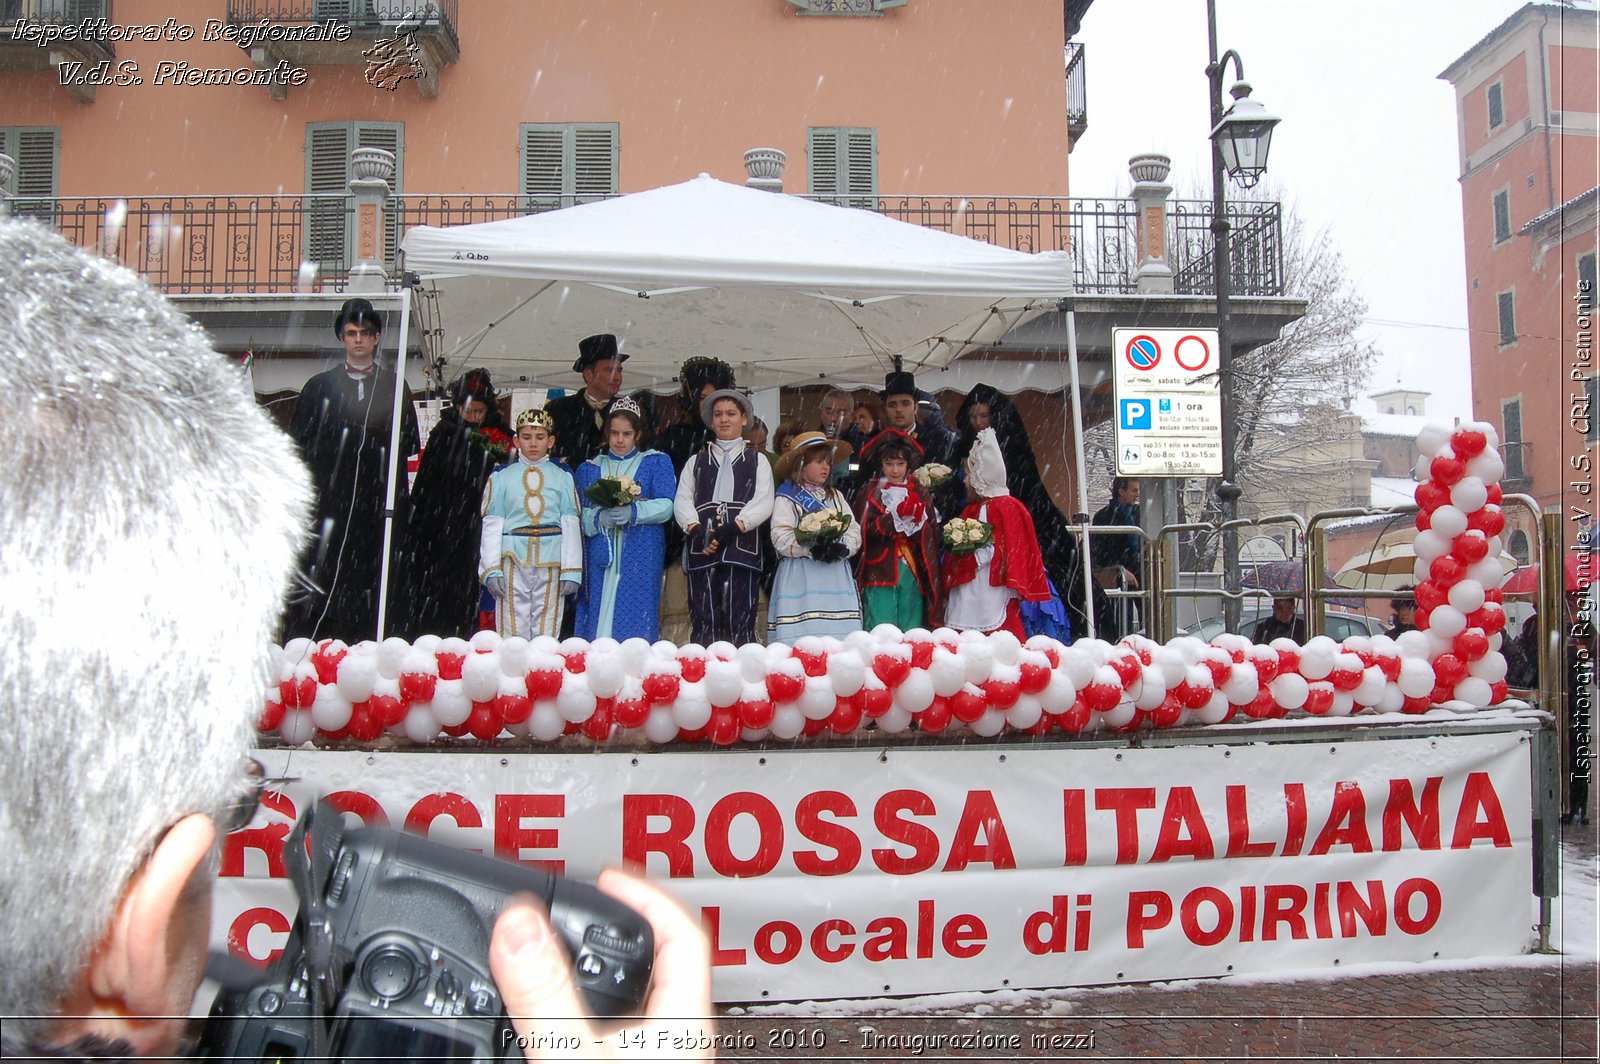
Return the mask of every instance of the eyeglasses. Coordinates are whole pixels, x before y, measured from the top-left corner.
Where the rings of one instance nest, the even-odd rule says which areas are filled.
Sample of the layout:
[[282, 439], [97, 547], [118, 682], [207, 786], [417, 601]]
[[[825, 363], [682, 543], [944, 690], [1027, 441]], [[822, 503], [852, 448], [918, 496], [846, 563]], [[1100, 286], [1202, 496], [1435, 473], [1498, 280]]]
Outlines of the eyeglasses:
[[253, 819], [260, 805], [262, 793], [268, 781], [265, 767], [255, 758], [245, 758], [241, 765], [243, 787], [240, 794], [231, 800], [222, 810], [218, 825], [221, 834], [226, 835], [247, 827]]

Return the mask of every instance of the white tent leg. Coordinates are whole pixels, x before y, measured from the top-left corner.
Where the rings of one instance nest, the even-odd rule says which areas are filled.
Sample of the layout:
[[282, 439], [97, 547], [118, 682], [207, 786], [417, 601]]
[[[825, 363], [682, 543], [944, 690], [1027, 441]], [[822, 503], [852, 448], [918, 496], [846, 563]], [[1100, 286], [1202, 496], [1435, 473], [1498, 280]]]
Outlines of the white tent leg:
[[[1075, 311], [1068, 309], [1065, 317], [1071, 388], [1071, 407], [1077, 459], [1076, 481], [1079, 513], [1088, 514], [1087, 469], [1075, 319]], [[1089, 534], [1086, 527], [1082, 538], [1083, 552], [1084, 615], [1088, 628], [1088, 636], [1093, 639], [1097, 636], [1093, 595], [1091, 559], [1089, 555]]]
[[411, 301], [411, 287], [403, 284], [400, 293], [400, 324], [391, 421], [390, 464], [386, 486], [383, 547], [375, 640], [381, 642], [385, 637], [388, 597], [395, 530], [394, 525], [395, 504], [399, 478], [405, 475], [405, 461], [409, 456], [400, 454], [400, 446]]

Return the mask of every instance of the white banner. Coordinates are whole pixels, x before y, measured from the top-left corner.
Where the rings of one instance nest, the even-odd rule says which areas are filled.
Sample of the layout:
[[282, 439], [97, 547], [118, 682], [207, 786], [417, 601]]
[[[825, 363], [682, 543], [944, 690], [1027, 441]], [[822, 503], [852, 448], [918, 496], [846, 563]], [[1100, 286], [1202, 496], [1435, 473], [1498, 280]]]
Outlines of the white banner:
[[398, 825], [443, 841], [587, 877], [620, 860], [641, 865], [703, 918], [715, 948], [715, 997], [720, 1001], [880, 995], [1169, 979], [1380, 961], [1516, 955], [1530, 944], [1531, 799], [1527, 733], [1145, 749], [1051, 747], [539, 754], [264, 751], [268, 774], [293, 778], [251, 827], [228, 838], [214, 932], [240, 953], [262, 961], [283, 945], [295, 901], [281, 873], [281, 847], [292, 817], [323, 792], [366, 822]]

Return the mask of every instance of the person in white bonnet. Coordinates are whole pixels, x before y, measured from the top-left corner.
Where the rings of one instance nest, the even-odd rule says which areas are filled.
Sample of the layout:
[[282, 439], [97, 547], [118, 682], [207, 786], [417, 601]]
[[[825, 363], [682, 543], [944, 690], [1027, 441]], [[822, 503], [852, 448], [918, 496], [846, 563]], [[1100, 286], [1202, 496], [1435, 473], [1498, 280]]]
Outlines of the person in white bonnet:
[[1051, 595], [1040, 553], [1034, 523], [1026, 507], [1008, 493], [1004, 460], [993, 428], [984, 428], [978, 434], [964, 466], [968, 503], [959, 516], [984, 522], [993, 528], [992, 540], [972, 553], [947, 552], [944, 567], [947, 596], [945, 624], [957, 630], [1009, 631], [1020, 640], [1027, 638], [1021, 615], [1021, 602], [1049, 602]]

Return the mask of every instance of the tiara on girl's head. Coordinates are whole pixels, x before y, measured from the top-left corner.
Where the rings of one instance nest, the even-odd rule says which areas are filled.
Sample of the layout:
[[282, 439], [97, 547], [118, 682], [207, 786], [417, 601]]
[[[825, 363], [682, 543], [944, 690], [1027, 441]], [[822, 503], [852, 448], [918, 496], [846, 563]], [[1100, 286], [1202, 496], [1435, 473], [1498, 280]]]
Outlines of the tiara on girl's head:
[[613, 400], [607, 412], [607, 416], [618, 412], [630, 413], [639, 418], [643, 418], [643, 411], [639, 403], [631, 397], [624, 396]]

